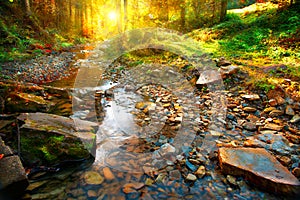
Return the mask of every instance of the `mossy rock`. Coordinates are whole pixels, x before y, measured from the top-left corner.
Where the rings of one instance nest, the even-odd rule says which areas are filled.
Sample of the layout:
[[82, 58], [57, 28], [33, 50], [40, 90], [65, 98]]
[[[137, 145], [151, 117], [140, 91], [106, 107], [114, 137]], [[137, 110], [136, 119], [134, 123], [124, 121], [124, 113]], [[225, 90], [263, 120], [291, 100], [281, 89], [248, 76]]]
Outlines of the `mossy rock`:
[[[65, 117], [43, 113], [28, 113], [19, 115], [18, 120], [25, 124], [20, 127], [21, 143], [21, 155], [25, 165], [31, 166], [32, 165], [43, 165], [50, 166], [58, 164], [62, 162], [83, 159], [88, 158], [92, 155], [95, 155], [96, 130], [97, 124], [91, 122], [80, 120], [80, 122], [75, 123], [72, 119]], [[14, 143], [14, 148], [17, 149], [17, 140]]]

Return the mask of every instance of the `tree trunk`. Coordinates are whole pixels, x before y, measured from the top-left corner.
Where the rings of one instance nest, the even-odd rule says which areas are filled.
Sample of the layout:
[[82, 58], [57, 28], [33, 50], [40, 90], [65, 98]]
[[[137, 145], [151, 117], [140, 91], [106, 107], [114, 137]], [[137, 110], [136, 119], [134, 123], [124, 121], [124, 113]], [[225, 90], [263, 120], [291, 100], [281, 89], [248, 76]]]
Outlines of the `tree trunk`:
[[26, 12], [29, 16], [30, 15], [32, 14], [29, 0], [25, 0], [25, 6]]
[[181, 2], [180, 9], [180, 19], [181, 31], [184, 31], [185, 29], [185, 14], [186, 10], [185, 6], [185, 2], [184, 0]]
[[227, 12], [227, 8], [228, 0], [221, 0], [221, 8], [220, 17], [220, 21], [223, 21], [225, 19]]
[[127, 29], [127, 15], [128, 1], [126, 0], [124, 0], [124, 31], [128, 30]]
[[119, 0], [114, 1], [116, 2], [116, 7], [117, 23], [118, 33], [121, 33], [122, 31], [122, 26], [121, 11], [121, 1]]

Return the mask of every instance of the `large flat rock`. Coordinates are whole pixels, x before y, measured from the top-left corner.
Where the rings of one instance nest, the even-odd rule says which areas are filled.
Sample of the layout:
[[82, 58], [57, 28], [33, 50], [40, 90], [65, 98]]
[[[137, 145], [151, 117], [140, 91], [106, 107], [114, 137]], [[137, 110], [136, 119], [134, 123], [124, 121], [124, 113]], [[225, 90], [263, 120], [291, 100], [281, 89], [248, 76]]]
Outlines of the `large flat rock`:
[[297, 178], [292, 175], [287, 168], [282, 165], [268, 152], [263, 148], [219, 148], [219, 160], [221, 169], [224, 174], [228, 174], [233, 175], [242, 176], [253, 184], [259, 188], [272, 192], [279, 193], [287, 195], [298, 196], [300, 195], [300, 183]]

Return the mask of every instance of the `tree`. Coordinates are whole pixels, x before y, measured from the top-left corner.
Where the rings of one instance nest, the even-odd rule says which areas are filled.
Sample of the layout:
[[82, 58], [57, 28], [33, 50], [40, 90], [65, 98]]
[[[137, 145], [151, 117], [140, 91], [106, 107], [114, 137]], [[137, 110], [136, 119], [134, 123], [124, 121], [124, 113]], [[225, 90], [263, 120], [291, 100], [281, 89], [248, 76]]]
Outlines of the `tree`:
[[30, 15], [32, 14], [30, 5], [30, 1], [29, 0], [25, 0], [25, 6], [26, 12], [29, 16]]

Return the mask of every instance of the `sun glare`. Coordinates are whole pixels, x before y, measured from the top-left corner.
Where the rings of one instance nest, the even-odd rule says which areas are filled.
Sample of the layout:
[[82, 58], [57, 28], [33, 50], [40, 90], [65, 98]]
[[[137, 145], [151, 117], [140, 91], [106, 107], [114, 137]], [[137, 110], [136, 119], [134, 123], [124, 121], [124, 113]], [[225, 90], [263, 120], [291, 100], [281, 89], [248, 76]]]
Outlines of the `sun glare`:
[[117, 15], [116, 12], [112, 11], [110, 13], [109, 11], [108, 17], [110, 20], [115, 21], [117, 19]]

